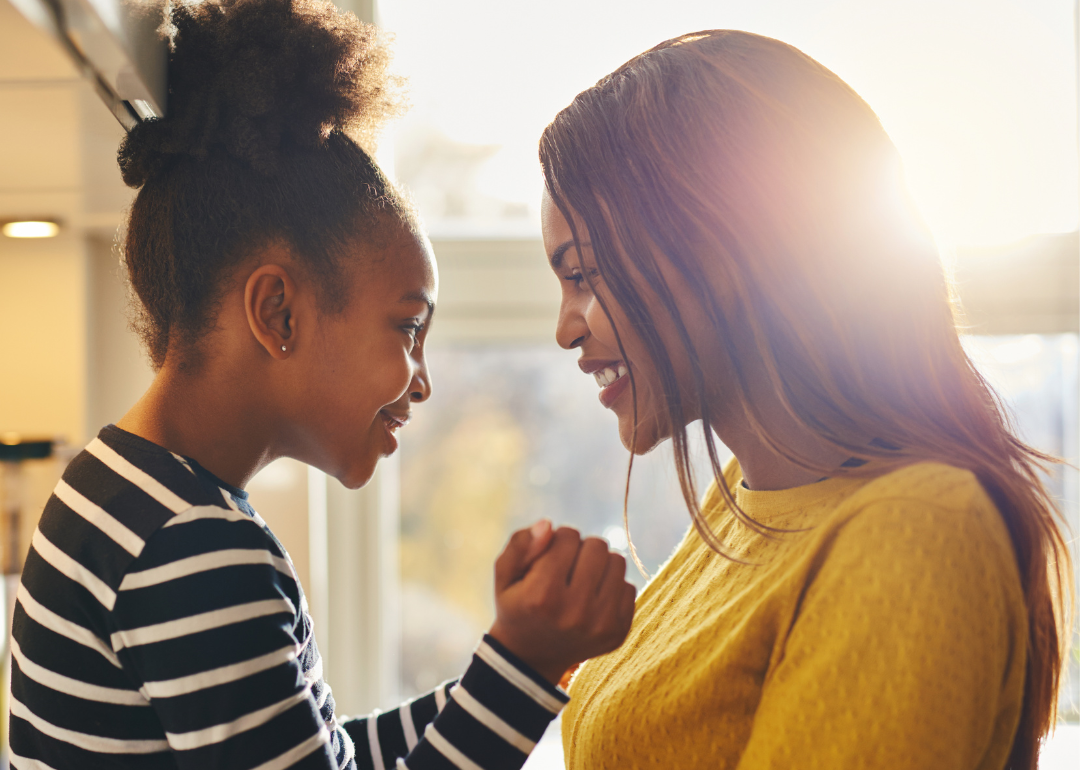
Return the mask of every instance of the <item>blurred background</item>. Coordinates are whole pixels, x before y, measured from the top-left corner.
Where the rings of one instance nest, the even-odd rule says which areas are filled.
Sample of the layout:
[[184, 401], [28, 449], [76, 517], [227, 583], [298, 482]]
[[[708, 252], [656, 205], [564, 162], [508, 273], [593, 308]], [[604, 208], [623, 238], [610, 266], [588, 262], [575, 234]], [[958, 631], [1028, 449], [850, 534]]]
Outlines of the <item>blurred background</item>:
[[[414, 196], [432, 240], [442, 273], [439, 314], [429, 341], [435, 393], [403, 435], [401, 451], [364, 491], [352, 492], [288, 459], [270, 465], [250, 486], [253, 502], [289, 548], [309, 595], [334, 694], [346, 714], [388, 707], [460, 673], [492, 616], [491, 565], [510, 531], [544, 515], [628, 548], [621, 522], [628, 456], [618, 442], [614, 419], [598, 404], [595, 384], [552, 339], [559, 295], [539, 241], [537, 138], [548, 121], [580, 91], [636, 53], [680, 32], [719, 27], [745, 29], [789, 41], [837, 72], [875, 108], [904, 158], [910, 186], [954, 273], [967, 318], [967, 347], [1008, 403], [1024, 440], [1074, 463], [1078, 460], [1078, 335], [1080, 328], [1080, 251], [1078, 216], [1076, 1], [1072, 0], [564, 0], [340, 0], [339, 5], [396, 33], [396, 70], [409, 78], [412, 108], [382, 139], [379, 162]], [[63, 440], [51, 458], [3, 462], [2, 500], [18, 500], [24, 544], [66, 458], [134, 403], [152, 376], [126, 321], [127, 301], [114, 238], [132, 194], [121, 182], [114, 160], [122, 123], [155, 111], [154, 63], [162, 52], [140, 47], [138, 30], [121, 29], [119, 54], [143, 65], [141, 83], [120, 67], [104, 83], [87, 80], [79, 52], [112, 62], [94, 26], [122, 6], [112, 0], [63, 0], [80, 8], [63, 40], [42, 16], [40, 0], [0, 0], [0, 222], [43, 219], [60, 225], [52, 237], [0, 239], [0, 444], [38, 437]], [[635, 462], [629, 510], [631, 535], [648, 570], [654, 573], [688, 529], [667, 447]], [[1074, 644], [1070, 679], [1061, 697], [1061, 728], [1043, 753], [1043, 768], [1073, 767], [1080, 752], [1080, 644]], [[1076, 539], [1078, 486], [1076, 470], [1061, 467], [1050, 479]], [[529, 762], [532, 768], [562, 767], [555, 731]]]

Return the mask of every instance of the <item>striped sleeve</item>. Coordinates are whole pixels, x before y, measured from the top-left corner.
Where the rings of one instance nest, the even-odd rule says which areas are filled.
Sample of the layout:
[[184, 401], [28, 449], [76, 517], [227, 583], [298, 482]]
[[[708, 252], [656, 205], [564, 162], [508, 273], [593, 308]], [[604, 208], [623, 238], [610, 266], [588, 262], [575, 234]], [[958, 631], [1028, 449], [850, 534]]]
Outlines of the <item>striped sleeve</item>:
[[346, 722], [344, 726], [355, 745], [357, 769], [367, 770], [516, 770], [522, 766], [550, 723], [570, 698], [560, 689], [552, 686], [490, 636], [485, 636], [476, 649], [470, 666], [460, 681], [446, 683], [427, 695], [405, 704], [395, 711]]
[[322, 681], [317, 652], [288, 562], [268, 548], [266, 533], [245, 513], [222, 507], [202, 507], [178, 515], [152, 537], [119, 587], [112, 616], [117, 627], [109, 643], [126, 670], [133, 673], [161, 725], [173, 759], [180, 768], [248, 768], [337, 767], [336, 748], [320, 709], [330, 694]]
[[15, 770], [68, 770], [97, 767], [149, 770], [187, 768], [206, 770], [365, 769], [518, 768], [567, 698], [489, 637], [480, 643], [465, 676], [390, 712], [339, 724], [297, 575], [285, 551], [239, 490], [224, 488], [195, 463], [109, 425], [68, 467], [43, 513], [31, 545], [13, 609], [9, 758]]

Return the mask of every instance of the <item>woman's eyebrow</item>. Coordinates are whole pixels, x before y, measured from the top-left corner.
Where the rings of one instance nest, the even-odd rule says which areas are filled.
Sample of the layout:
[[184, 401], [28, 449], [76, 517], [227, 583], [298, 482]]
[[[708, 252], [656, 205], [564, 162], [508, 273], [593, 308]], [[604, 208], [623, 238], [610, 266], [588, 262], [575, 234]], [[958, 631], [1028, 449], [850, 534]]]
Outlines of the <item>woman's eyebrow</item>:
[[[559, 270], [562, 266], [565, 254], [575, 244], [571, 238], [554, 249], [549, 259], [552, 269]], [[591, 246], [590, 242], [581, 243], [581, 248], [585, 248]]]

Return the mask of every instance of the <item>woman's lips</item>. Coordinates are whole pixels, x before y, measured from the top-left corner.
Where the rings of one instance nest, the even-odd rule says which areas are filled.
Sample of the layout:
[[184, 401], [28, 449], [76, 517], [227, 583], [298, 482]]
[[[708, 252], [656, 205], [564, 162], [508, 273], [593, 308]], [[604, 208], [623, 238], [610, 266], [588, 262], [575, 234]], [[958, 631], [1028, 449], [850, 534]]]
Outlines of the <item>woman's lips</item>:
[[623, 393], [629, 387], [630, 379], [627, 375], [619, 376], [613, 383], [603, 386], [599, 394], [599, 399], [602, 405], [606, 408], [611, 408], [614, 403]]
[[629, 385], [628, 366], [621, 360], [608, 361], [586, 360], [579, 361], [580, 368], [587, 374], [592, 374], [601, 389], [599, 396], [602, 405], [609, 409]]

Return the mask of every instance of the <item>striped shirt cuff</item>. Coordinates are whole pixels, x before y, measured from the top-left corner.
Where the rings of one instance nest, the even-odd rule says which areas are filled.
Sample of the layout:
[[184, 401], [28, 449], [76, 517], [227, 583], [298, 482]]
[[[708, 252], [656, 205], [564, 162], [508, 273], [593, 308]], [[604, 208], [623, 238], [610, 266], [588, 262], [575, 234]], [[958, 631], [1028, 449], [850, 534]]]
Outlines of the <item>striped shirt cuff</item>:
[[495, 653], [529, 679], [549, 696], [559, 702], [556, 713], [569, 702], [570, 696], [563, 688], [553, 685], [489, 634], [485, 634], [476, 651], [478, 655], [484, 644], [491, 648]]
[[486, 635], [477, 646], [470, 666], [458, 684], [451, 688], [449, 699], [437, 718], [423, 730], [424, 739], [398, 768], [404, 766], [413, 770], [432, 768], [451, 770], [515, 770], [521, 767], [549, 725], [569, 700], [566, 693], [543, 678], [493, 638]]

